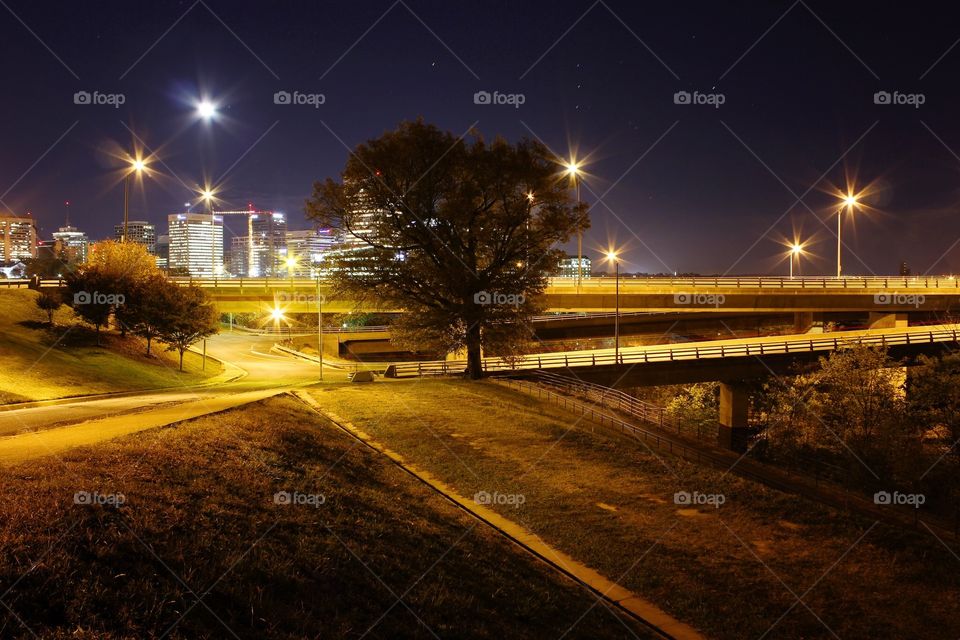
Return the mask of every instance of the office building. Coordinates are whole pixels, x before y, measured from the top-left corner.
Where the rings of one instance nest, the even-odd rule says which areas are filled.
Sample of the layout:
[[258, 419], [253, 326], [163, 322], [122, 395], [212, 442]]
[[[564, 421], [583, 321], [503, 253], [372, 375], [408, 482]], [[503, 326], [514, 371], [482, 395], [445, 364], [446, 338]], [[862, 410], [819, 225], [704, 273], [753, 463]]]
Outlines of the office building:
[[223, 217], [215, 214], [195, 213], [188, 212], [168, 215], [169, 235], [169, 252], [168, 265], [171, 273], [177, 275], [189, 275], [193, 277], [221, 277], [223, 273]]
[[87, 234], [72, 226], [67, 223], [66, 226], [60, 227], [57, 232], [52, 233], [52, 237], [54, 241], [54, 250], [56, 254], [66, 256], [68, 260], [74, 263], [81, 264], [86, 263], [89, 255], [89, 240]]
[[[558, 267], [557, 276], [563, 278], [569, 278], [573, 279], [577, 278], [578, 273], [577, 264], [578, 260], [576, 256], [568, 256], [559, 260]], [[586, 257], [580, 257], [580, 267], [579, 271], [581, 279], [586, 279], [590, 277], [592, 268], [592, 262], [590, 258]]]
[[28, 214], [27, 216], [0, 216], [0, 263], [8, 263], [37, 257], [37, 231], [32, 217]]
[[162, 270], [167, 270], [169, 267], [169, 254], [170, 240], [169, 235], [162, 235], [157, 236], [156, 247], [156, 266]]
[[[128, 221], [127, 226], [127, 242], [133, 242], [145, 246], [148, 252], [152, 255], [156, 255], [156, 243], [157, 237], [155, 225], [145, 221]], [[118, 242], [122, 241], [124, 225], [122, 223], [114, 226], [114, 239]]]
[[293, 269], [295, 277], [317, 277], [323, 268], [323, 263], [330, 254], [336, 242], [336, 237], [332, 229], [325, 228], [288, 231], [286, 235], [286, 256], [293, 259], [296, 263]]

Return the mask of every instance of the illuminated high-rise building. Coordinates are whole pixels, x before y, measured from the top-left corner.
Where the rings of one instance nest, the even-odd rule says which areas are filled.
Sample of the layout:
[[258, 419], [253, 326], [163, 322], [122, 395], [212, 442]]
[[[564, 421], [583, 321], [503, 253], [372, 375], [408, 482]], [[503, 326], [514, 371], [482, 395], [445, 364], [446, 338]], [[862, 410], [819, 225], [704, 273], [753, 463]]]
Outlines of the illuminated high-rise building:
[[336, 243], [336, 238], [332, 229], [326, 228], [288, 231], [286, 235], [286, 256], [294, 259], [293, 276], [298, 277], [316, 277], [323, 269], [324, 263]]
[[28, 213], [27, 216], [0, 216], [0, 263], [11, 262], [33, 258], [37, 257], [37, 231], [32, 217]]
[[[127, 242], [131, 242], [143, 245], [151, 255], [156, 255], [156, 243], [157, 239], [156, 228], [154, 224], [144, 221], [128, 221], [127, 226]], [[122, 241], [124, 224], [118, 224], [114, 226], [114, 239], [118, 242]]]
[[68, 224], [60, 228], [57, 232], [52, 233], [56, 252], [65, 254], [72, 261], [79, 264], [86, 264], [89, 254], [89, 240], [87, 234]]
[[223, 217], [217, 214], [195, 213], [187, 212], [168, 215], [169, 233], [169, 269], [174, 274], [186, 274], [196, 277], [219, 277], [223, 275]]
[[249, 213], [248, 223], [247, 268], [247, 277], [274, 277], [287, 274], [283, 261], [286, 254], [287, 224], [285, 215], [279, 212], [265, 211], [254, 211]]

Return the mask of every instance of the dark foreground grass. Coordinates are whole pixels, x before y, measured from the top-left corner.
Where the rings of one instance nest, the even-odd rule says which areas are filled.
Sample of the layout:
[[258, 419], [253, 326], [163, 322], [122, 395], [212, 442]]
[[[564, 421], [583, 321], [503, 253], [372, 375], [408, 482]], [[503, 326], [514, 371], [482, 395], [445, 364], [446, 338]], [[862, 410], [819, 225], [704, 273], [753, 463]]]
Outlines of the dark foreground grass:
[[[285, 397], [108, 442], [94, 448], [73, 450], [61, 460], [47, 458], [0, 472], [0, 638], [362, 638], [457, 638], [557, 638], [570, 629], [566, 637], [597, 638], [649, 637], [634, 621], [620, 619], [588, 593], [522, 552], [374, 453], [327, 425], [292, 398]], [[120, 493], [127, 500], [123, 506], [74, 504], [75, 492], [97, 492], [101, 501]], [[276, 492], [298, 492], [307, 504], [275, 504]]]
[[[764, 638], [959, 638], [960, 626], [960, 549], [950, 549], [929, 534], [904, 532], [766, 488], [758, 484], [666, 456], [654, 456], [639, 443], [612, 436], [555, 407], [491, 383], [428, 380], [314, 390], [320, 403], [467, 496], [481, 491], [506, 497], [491, 507], [535, 532], [548, 542], [662, 607], [715, 639]], [[676, 504], [674, 494], [681, 491], [723, 496], [723, 506]]]

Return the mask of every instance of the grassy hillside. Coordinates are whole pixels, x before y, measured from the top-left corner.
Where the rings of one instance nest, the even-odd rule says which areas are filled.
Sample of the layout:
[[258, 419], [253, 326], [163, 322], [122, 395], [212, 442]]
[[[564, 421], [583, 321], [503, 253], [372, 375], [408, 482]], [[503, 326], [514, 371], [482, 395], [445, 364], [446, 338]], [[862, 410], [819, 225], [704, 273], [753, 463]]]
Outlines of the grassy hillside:
[[[649, 451], [641, 443], [616, 437], [554, 406], [494, 384], [446, 380], [421, 380], [315, 389], [313, 395], [321, 405], [467, 496], [481, 492], [525, 496], [523, 506], [495, 503], [490, 507], [533, 531], [549, 543], [717, 639], [834, 637], [849, 638], [960, 638], [960, 574], [955, 553], [920, 527], [920, 533], [909, 533], [810, 502], [737, 477]], [[723, 506], [677, 504], [676, 492], [724, 496]]]
[[87, 394], [195, 384], [221, 371], [216, 361], [208, 360], [206, 372], [201, 372], [201, 356], [187, 353], [183, 373], [179, 373], [176, 354], [164, 351], [161, 345], [155, 345], [153, 357], [147, 359], [143, 341], [135, 337], [120, 338], [119, 334], [105, 332], [102, 336], [102, 347], [97, 347], [93, 329], [76, 319], [71, 309], [65, 306], [56, 313], [54, 327], [46, 326], [46, 317], [34, 304], [37, 292], [25, 289], [0, 291], [0, 360], [4, 365], [0, 370], [0, 404]]
[[[375, 453], [369, 451], [287, 396], [46, 458], [0, 472], [0, 588], [6, 608], [0, 608], [0, 636], [7, 638], [55, 637], [112, 639], [127, 638], [435, 638], [649, 638], [645, 629], [608, 611], [594, 596], [562, 578]], [[75, 492], [98, 493], [100, 504], [74, 504]], [[277, 492], [294, 492], [312, 499], [276, 503]], [[121, 507], [106, 499], [122, 493]]]

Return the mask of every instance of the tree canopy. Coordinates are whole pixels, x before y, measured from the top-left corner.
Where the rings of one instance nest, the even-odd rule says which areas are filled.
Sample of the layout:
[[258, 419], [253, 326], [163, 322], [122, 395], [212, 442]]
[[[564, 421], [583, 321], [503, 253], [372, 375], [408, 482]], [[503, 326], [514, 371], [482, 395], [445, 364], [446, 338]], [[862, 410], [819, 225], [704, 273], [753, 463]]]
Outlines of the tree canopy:
[[309, 218], [340, 231], [346, 243], [330, 267], [338, 291], [381, 301], [385, 308], [402, 308], [406, 312], [393, 328], [396, 341], [414, 348], [445, 353], [465, 349], [471, 378], [481, 374], [481, 348], [499, 356], [516, 352], [531, 334], [526, 321], [542, 309], [541, 295], [562, 254], [556, 246], [587, 225], [586, 208], [572, 201], [569, 182], [553, 154], [538, 141], [522, 140], [514, 144], [498, 138], [489, 143], [473, 131], [467, 140], [421, 121], [401, 123], [397, 129], [359, 145], [349, 158], [338, 182], [330, 178], [316, 184], [305, 209]]

